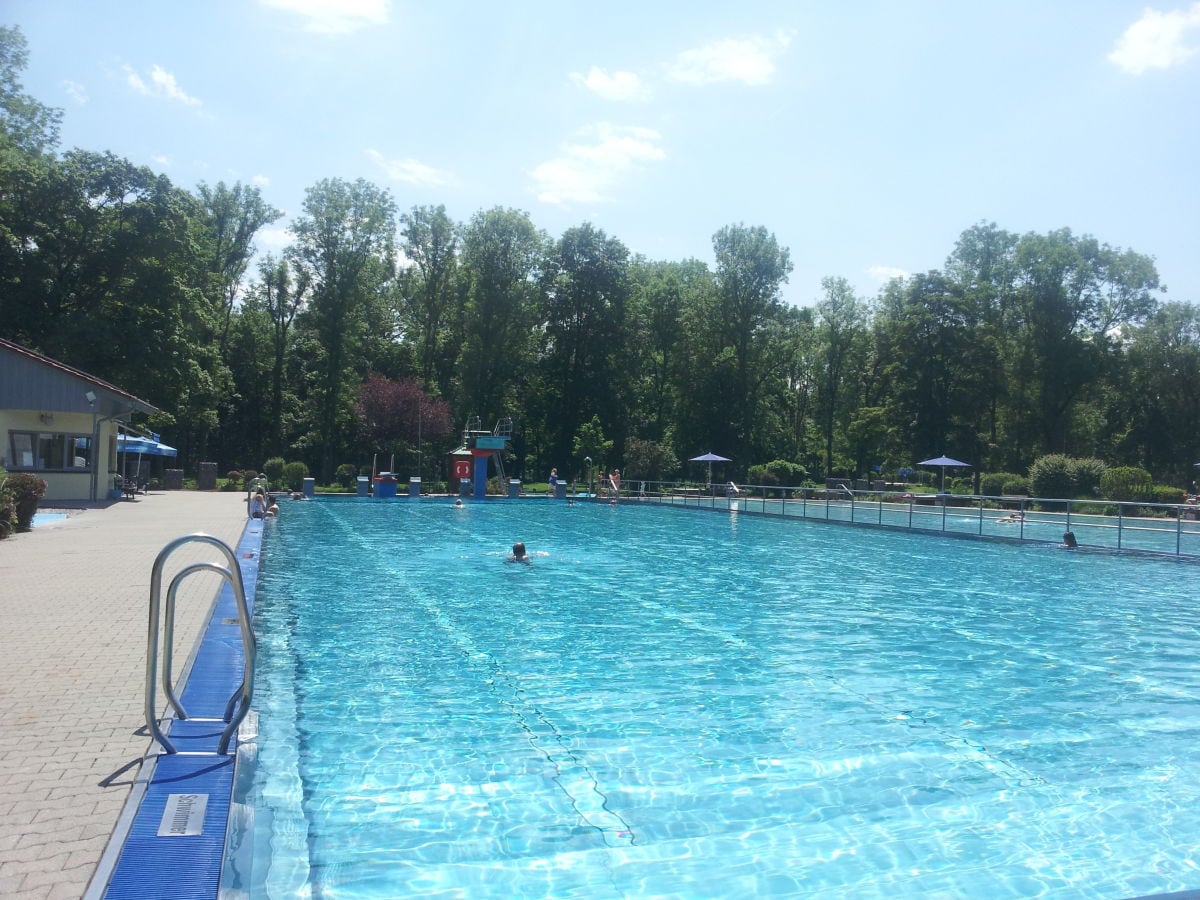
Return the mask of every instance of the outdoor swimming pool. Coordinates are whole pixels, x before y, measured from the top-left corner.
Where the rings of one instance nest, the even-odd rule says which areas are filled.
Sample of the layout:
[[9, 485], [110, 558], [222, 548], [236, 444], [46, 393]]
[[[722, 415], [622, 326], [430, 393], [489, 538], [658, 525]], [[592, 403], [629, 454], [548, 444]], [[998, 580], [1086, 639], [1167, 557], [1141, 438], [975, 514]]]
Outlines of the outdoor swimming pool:
[[[1195, 564], [683, 510], [529, 501], [467, 504], [425, 499], [418, 502], [355, 500], [290, 503], [268, 531], [257, 599], [259, 738], [243, 745], [241, 812], [225, 886], [255, 897], [988, 897], [1123, 898], [1200, 886], [1200, 647], [1194, 598]], [[533, 566], [503, 563], [518, 538], [535, 554]]]

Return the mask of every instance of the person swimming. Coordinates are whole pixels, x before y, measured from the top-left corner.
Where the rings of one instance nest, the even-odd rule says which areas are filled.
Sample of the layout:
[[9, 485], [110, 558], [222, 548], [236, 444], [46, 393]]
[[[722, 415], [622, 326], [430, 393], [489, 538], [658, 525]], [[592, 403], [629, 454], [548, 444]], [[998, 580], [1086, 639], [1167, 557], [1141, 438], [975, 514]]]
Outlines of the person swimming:
[[1078, 543], [1076, 537], [1073, 532], [1068, 531], [1064, 533], [1062, 543], [1059, 545], [1061, 549], [1073, 550], [1078, 548]]
[[507, 557], [506, 562], [517, 562], [527, 564], [531, 564], [531, 560], [527, 553], [526, 548], [523, 542], [516, 542], [512, 547], [512, 553]]

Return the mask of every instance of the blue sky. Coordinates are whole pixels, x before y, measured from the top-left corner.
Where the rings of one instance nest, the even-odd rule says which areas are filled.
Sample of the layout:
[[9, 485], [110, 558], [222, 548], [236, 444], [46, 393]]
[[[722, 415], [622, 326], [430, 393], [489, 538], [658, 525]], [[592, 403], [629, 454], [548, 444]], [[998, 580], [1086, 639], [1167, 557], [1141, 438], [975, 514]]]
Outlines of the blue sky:
[[262, 250], [282, 248], [308, 188], [324, 177], [365, 178], [392, 191], [400, 208], [441, 203], [457, 221], [496, 204], [523, 209], [553, 237], [587, 220], [650, 259], [711, 259], [712, 234], [731, 222], [766, 226], [790, 251], [795, 269], [783, 295], [791, 303], [811, 304], [825, 275], [846, 277], [864, 297], [873, 297], [888, 276], [942, 267], [960, 232], [983, 219], [1017, 233], [1065, 228], [1156, 257], [1170, 299], [1200, 302], [1200, 1], [1123, 0], [863, 2], [842, 4], [769, 0], [609, 3], [370, 0], [118, 0], [4, 0], [0, 22], [21, 27], [31, 46], [24, 87], [41, 101], [63, 109], [62, 146], [112, 151], [192, 189], [201, 181], [252, 182], [288, 216], [258, 241]]

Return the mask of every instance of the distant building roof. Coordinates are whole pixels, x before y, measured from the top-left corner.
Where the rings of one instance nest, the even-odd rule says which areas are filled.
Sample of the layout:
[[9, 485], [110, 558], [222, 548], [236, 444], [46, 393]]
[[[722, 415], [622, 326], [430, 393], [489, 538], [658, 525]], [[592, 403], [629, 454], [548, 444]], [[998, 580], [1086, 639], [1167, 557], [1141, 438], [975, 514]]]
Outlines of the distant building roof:
[[[158, 412], [158, 408], [97, 377], [10, 341], [0, 338], [0, 408], [17, 409], [38, 409], [67, 412], [95, 412], [106, 417], [116, 417], [138, 412], [148, 415]], [[95, 406], [85, 398], [89, 390], [97, 396]]]

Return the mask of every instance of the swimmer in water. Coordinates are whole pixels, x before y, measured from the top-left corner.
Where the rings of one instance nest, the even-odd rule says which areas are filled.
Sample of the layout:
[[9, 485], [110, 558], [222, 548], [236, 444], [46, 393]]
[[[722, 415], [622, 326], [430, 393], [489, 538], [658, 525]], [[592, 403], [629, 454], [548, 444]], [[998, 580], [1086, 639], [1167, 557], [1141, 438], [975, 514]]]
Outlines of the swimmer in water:
[[511, 554], [507, 557], [506, 562], [516, 562], [528, 565], [532, 563], [527, 553], [525, 546], [522, 542], [517, 542], [513, 545]]

